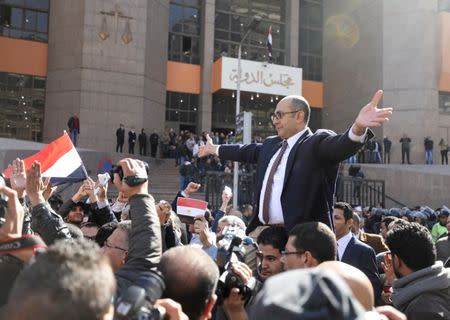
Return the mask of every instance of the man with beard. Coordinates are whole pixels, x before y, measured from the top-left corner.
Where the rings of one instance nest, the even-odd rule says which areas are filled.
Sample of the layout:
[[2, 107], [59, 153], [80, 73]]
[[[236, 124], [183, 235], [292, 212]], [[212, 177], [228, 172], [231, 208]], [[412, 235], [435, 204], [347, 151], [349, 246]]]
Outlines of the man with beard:
[[392, 256], [385, 261], [390, 272], [394, 272], [397, 279], [393, 283], [393, 287], [392, 300], [394, 307], [403, 312], [409, 320], [420, 319], [450, 319], [450, 270], [444, 268], [442, 261], [436, 261], [436, 249], [430, 234], [426, 227], [422, 226], [417, 223], [396, 224], [387, 234], [386, 243], [390, 250]]

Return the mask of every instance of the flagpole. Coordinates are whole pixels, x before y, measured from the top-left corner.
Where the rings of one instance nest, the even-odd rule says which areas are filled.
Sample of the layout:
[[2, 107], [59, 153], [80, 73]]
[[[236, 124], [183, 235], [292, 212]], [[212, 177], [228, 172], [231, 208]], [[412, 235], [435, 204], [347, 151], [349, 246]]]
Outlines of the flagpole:
[[[241, 75], [242, 71], [241, 70], [241, 65], [242, 45], [244, 41], [250, 32], [250, 31], [254, 29], [258, 26], [261, 21], [261, 16], [255, 15], [250, 22], [245, 31], [244, 35], [241, 40], [238, 47], [238, 70], [237, 74], [238, 76], [236, 86], [236, 119], [240, 112], [240, 97]], [[238, 207], [239, 185], [238, 187], [239, 164], [236, 160], [234, 163], [233, 176], [233, 194], [234, 192], [233, 201], [233, 208], [237, 209]], [[235, 134], [236, 136], [236, 129]]]

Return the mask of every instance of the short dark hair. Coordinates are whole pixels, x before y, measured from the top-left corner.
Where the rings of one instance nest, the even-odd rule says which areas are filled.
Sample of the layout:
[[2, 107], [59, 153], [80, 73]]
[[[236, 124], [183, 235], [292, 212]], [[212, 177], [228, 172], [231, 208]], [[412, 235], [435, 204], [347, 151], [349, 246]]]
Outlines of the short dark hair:
[[332, 230], [326, 225], [320, 222], [309, 222], [296, 225], [289, 233], [289, 236], [295, 236], [294, 245], [297, 250], [305, 250], [311, 252], [311, 255], [320, 263], [326, 261], [332, 261], [336, 259], [337, 253], [336, 237]]
[[107, 257], [103, 255], [99, 247], [93, 242], [82, 238], [58, 241], [48, 248], [47, 252], [37, 254], [33, 263], [25, 268], [17, 278], [9, 298], [8, 311], [9, 319], [36, 319], [36, 314], [41, 319], [65, 319], [69, 320], [76, 319], [84, 319], [93, 320], [100, 319], [109, 311], [112, 299], [116, 289], [116, 281]]
[[111, 221], [111, 222], [106, 223], [100, 227], [95, 238], [95, 242], [101, 247], [105, 244], [104, 243], [107, 239], [114, 231], [117, 227], [119, 222], [115, 221]]
[[304, 114], [304, 121], [305, 125], [308, 125], [310, 117], [310, 107], [307, 101], [303, 97], [295, 96], [290, 96], [291, 100], [290, 101], [290, 105], [293, 109], [294, 110], [302, 111]]
[[389, 248], [392, 254], [398, 256], [411, 270], [416, 271], [428, 267], [434, 264], [436, 260], [436, 249], [430, 233], [427, 228], [417, 223], [413, 222], [411, 223], [395, 224], [393, 228], [386, 234], [386, 244]]
[[399, 218], [392, 216], [383, 216], [381, 220], [385, 225], [387, 227], [393, 222], [398, 220]]
[[284, 250], [286, 244], [288, 239], [285, 228], [280, 226], [272, 226], [270, 227], [265, 229], [261, 232], [257, 238], [257, 244], [260, 245], [272, 245], [274, 248], [279, 250], [280, 252]]
[[343, 210], [343, 213], [345, 221], [347, 221], [351, 219], [353, 219], [353, 211], [354, 211], [350, 204], [345, 202], [337, 202], [334, 204], [334, 208]]
[[199, 319], [210, 299], [215, 292], [219, 276], [218, 268], [214, 261], [201, 249], [193, 246], [179, 246], [168, 250], [162, 255], [158, 270], [162, 273], [166, 284], [165, 296], [176, 301], [181, 304], [183, 310], [190, 319], [194, 320]]

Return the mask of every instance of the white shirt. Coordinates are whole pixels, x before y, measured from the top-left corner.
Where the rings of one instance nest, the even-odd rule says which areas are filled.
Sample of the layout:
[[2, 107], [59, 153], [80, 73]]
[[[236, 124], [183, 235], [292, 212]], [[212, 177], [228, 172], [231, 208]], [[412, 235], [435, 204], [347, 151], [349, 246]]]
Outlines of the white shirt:
[[[281, 194], [283, 190], [284, 181], [286, 170], [286, 166], [289, 155], [293, 147], [300, 137], [307, 129], [306, 127], [305, 129], [292, 136], [286, 140], [288, 145], [276, 170], [274, 175], [271, 196], [269, 202], [269, 224], [283, 224], [284, 222], [283, 213], [281, 203]], [[259, 210], [258, 217], [261, 223], [265, 224], [263, 217], [263, 206], [264, 196], [267, 185], [268, 178], [273, 165], [281, 149], [280, 147], [270, 160], [270, 161], [265, 173], [261, 190], [259, 204]]]
[[[284, 220], [281, 203], [281, 195], [283, 188], [287, 162], [289, 154], [293, 147], [300, 137], [309, 128], [305, 127], [306, 128], [293, 136], [287, 139], [288, 146], [284, 153], [280, 163], [275, 173], [273, 181], [272, 190], [269, 207], [269, 224], [284, 224]], [[258, 218], [262, 224], [265, 224], [263, 217], [263, 202], [268, 178], [273, 164], [281, 149], [281, 147], [272, 157], [266, 170], [260, 194]], [[362, 136], [358, 136], [353, 133], [353, 125], [348, 133], [349, 139], [353, 141], [363, 143], [367, 134], [367, 130]], [[215, 152], [218, 156], [220, 147], [219, 145]]]
[[353, 236], [354, 235], [350, 232], [338, 240], [337, 241], [337, 245], [338, 255], [339, 261], [341, 261], [347, 247], [349, 243]]

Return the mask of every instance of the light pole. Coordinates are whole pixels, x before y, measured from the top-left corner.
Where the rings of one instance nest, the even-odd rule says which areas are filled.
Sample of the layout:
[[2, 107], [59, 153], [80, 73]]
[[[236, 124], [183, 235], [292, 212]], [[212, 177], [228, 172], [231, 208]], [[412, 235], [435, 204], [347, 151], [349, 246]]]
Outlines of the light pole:
[[[240, 93], [241, 71], [241, 58], [242, 44], [250, 32], [250, 31], [255, 29], [258, 26], [262, 19], [261, 16], [255, 15], [250, 22], [246, 28], [243, 36], [239, 44], [238, 49], [238, 68], [237, 72], [236, 103], [236, 119], [240, 111]], [[233, 179], [233, 190], [234, 194], [233, 199], [233, 206], [235, 209], [238, 208], [238, 182], [239, 166], [238, 162], [234, 162]], [[236, 136], [236, 131], [235, 134]]]

